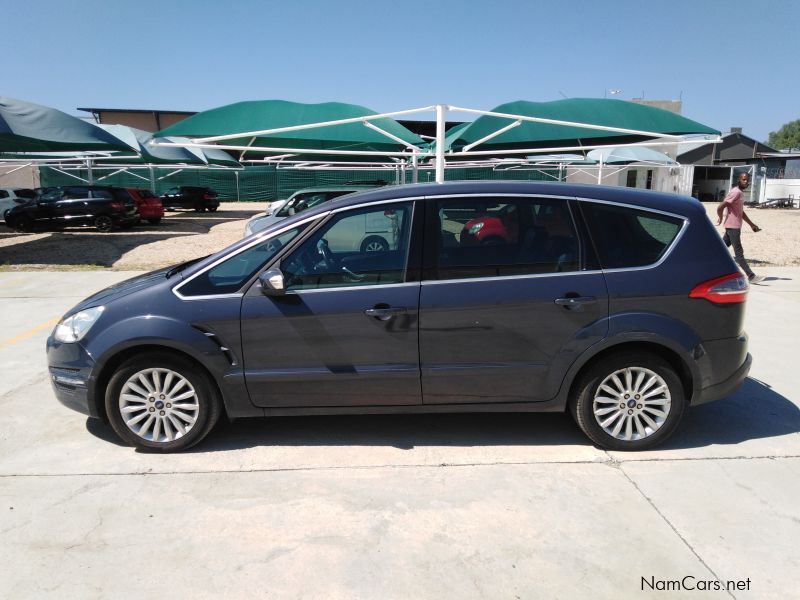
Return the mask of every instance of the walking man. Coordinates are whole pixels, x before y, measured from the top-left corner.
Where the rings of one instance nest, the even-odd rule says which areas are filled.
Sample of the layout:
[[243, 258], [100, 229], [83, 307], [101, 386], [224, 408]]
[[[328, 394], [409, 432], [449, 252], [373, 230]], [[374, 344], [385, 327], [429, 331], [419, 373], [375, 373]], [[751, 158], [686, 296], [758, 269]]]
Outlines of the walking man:
[[722, 224], [724, 210], [728, 209], [724, 224], [725, 232], [723, 239], [726, 245], [733, 248], [735, 261], [747, 276], [751, 283], [759, 283], [764, 280], [763, 276], [758, 276], [751, 270], [745, 257], [741, 241], [741, 230], [743, 221], [747, 222], [754, 232], [761, 231], [759, 227], [751, 221], [744, 211], [744, 197], [743, 192], [749, 185], [749, 177], [748, 173], [741, 173], [738, 178], [737, 183], [718, 206], [717, 211], [718, 218], [717, 225]]

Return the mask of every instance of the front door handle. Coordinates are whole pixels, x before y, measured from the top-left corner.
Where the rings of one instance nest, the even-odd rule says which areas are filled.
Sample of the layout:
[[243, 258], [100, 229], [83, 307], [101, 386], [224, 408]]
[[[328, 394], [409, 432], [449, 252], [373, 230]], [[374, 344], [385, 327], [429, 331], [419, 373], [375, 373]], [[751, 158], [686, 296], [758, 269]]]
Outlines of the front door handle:
[[554, 299], [555, 305], [563, 306], [568, 309], [575, 309], [579, 310], [583, 305], [597, 302], [597, 298], [592, 296], [569, 296], [567, 297]]
[[376, 318], [380, 320], [387, 320], [394, 316], [408, 313], [406, 307], [376, 307], [374, 308], [365, 309], [364, 314], [370, 317]]

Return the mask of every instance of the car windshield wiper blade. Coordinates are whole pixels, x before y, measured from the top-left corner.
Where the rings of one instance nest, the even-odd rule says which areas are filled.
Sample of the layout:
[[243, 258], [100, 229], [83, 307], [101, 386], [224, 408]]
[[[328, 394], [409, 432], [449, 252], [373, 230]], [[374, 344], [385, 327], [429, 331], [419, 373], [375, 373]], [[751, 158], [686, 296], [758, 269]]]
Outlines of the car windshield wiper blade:
[[179, 264], [169, 269], [166, 273], [166, 278], [170, 278], [171, 276], [200, 261], [211, 255], [204, 256], [187, 261]]

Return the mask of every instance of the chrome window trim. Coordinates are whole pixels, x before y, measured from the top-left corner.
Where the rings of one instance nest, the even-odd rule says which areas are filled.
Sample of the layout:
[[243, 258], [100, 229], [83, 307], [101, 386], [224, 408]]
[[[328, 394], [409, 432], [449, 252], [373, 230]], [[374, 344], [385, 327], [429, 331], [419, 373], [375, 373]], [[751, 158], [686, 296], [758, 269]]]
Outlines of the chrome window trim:
[[370, 207], [371, 206], [379, 206], [385, 204], [391, 204], [405, 202], [413, 202], [417, 200], [424, 200], [426, 196], [414, 196], [410, 197], [403, 197], [372, 202], [368, 202], [340, 207], [329, 211], [333, 214], [347, 210]]
[[349, 291], [369, 289], [376, 289], [420, 286], [421, 284], [420, 280], [415, 282], [405, 282], [389, 284], [366, 285], [346, 286], [333, 286], [325, 288], [319, 288], [287, 291], [285, 295], [302, 295], [310, 293], [315, 293], [331, 291]]
[[177, 297], [182, 300], [188, 300], [218, 298], [243, 296], [244, 292], [190, 296], [186, 296], [180, 293], [179, 289], [202, 274], [231, 258], [265, 241], [288, 231], [292, 229], [314, 221], [318, 219], [323, 219], [329, 215], [332, 211], [328, 211], [307, 218], [278, 229], [270, 233], [257, 232], [253, 240], [249, 243], [232, 253], [227, 254], [221, 257], [209, 265], [197, 272], [187, 279], [182, 281], [173, 287], [171, 291]]
[[497, 281], [529, 279], [537, 279], [547, 277], [558, 277], [597, 274], [602, 274], [603, 270], [579, 270], [579, 271], [544, 273], [515, 275], [484, 277], [461, 278], [455, 279], [429, 280], [423, 280], [421, 285], [436, 285], [458, 283]]

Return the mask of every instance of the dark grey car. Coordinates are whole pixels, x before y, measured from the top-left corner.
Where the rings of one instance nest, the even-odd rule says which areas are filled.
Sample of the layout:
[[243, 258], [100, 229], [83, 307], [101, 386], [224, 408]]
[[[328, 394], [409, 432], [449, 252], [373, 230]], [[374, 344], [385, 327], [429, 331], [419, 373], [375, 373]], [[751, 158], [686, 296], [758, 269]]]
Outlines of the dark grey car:
[[[580, 427], [600, 447], [641, 450], [659, 444], [673, 432], [687, 407], [729, 395], [747, 375], [751, 361], [742, 327], [748, 284], [730, 257], [700, 203], [691, 198], [610, 187], [500, 182], [466, 182], [392, 187], [347, 196], [285, 220], [210, 257], [129, 280], [93, 295], [68, 312], [47, 342], [48, 360], [55, 393], [61, 402], [92, 417], [107, 419], [124, 440], [139, 447], [168, 451], [182, 450], [200, 441], [221, 417], [354, 413], [522, 411], [572, 411]], [[367, 253], [347, 239], [366, 230], [385, 231], [389, 248]]]

